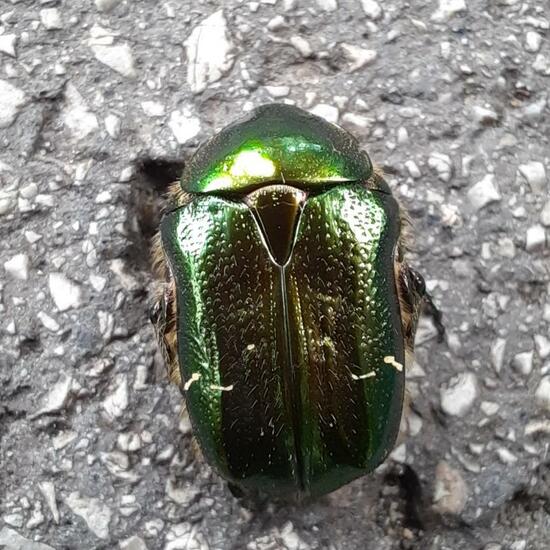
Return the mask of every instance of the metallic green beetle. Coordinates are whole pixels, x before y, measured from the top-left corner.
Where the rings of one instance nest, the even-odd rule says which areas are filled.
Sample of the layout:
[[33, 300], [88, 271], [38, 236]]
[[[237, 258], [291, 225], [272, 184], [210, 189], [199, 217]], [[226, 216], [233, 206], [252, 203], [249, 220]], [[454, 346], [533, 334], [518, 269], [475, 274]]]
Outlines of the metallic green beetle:
[[404, 263], [403, 218], [388, 186], [354, 138], [345, 130], [293, 106], [273, 104], [258, 108], [202, 145], [186, 168], [179, 185], [172, 192], [173, 208], [162, 220], [155, 253], [158, 272], [163, 281], [152, 319], [172, 378], [185, 395], [187, 408], [202, 452], [220, 474], [236, 487], [274, 494], [323, 495], [372, 470], [390, 453], [398, 432], [403, 405], [406, 352], [412, 350], [417, 321], [423, 303], [433, 306], [419, 275]]

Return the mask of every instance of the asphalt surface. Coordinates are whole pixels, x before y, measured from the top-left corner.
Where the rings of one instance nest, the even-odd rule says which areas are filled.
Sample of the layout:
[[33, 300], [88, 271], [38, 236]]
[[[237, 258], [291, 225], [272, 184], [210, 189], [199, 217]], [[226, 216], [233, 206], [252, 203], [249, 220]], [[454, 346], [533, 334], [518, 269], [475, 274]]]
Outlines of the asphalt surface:
[[[550, 530], [550, 201], [547, 91], [550, 81], [549, 13], [546, 0], [425, 0], [376, 2], [368, 0], [286, 0], [194, 2], [2, 0], [0, 10], [0, 548], [15, 549], [360, 549], [545, 550]], [[418, 335], [416, 361], [407, 372], [412, 409], [406, 420], [406, 434], [388, 461], [374, 473], [316, 501], [294, 504], [276, 502], [250, 503], [237, 500], [194, 450], [189, 420], [182, 416], [179, 391], [167, 383], [147, 316], [151, 279], [148, 250], [166, 185], [203, 140], [253, 106], [273, 101], [291, 101], [351, 130], [386, 173], [394, 192], [408, 210], [416, 233], [410, 262], [421, 271], [445, 318], [447, 341], [438, 344], [433, 326], [425, 319]]]

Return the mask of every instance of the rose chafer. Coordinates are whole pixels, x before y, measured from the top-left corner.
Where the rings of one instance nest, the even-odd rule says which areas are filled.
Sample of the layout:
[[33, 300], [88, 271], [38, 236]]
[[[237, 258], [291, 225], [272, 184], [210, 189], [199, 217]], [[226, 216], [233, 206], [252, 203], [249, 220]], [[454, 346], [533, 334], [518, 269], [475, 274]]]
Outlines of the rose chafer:
[[412, 352], [416, 325], [422, 306], [427, 303], [440, 321], [420, 276], [405, 263], [401, 211], [389, 188], [357, 141], [346, 131], [296, 107], [274, 104], [258, 108], [245, 118], [229, 126], [199, 148], [172, 194], [174, 208], [162, 219], [155, 255], [163, 282], [154, 311], [154, 322], [170, 376], [184, 394], [194, 433], [207, 460], [230, 483], [240, 488], [280, 494], [325, 494], [372, 470], [384, 460], [395, 443], [401, 418], [408, 351]]

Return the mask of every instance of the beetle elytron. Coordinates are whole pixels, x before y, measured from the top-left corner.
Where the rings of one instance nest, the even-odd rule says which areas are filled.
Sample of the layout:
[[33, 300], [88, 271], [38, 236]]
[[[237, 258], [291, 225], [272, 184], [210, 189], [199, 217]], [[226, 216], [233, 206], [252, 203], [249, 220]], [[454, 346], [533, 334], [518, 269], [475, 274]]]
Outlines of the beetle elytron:
[[401, 211], [388, 186], [354, 138], [347, 131], [293, 106], [272, 104], [257, 109], [200, 146], [172, 193], [173, 209], [163, 217], [155, 253], [158, 272], [163, 281], [152, 316], [170, 376], [185, 395], [187, 407], [202, 452], [221, 475], [238, 488], [278, 494], [325, 494], [374, 469], [389, 454], [398, 433], [403, 403], [406, 351], [412, 351], [417, 321], [423, 304], [433, 306], [420, 276], [405, 263]]

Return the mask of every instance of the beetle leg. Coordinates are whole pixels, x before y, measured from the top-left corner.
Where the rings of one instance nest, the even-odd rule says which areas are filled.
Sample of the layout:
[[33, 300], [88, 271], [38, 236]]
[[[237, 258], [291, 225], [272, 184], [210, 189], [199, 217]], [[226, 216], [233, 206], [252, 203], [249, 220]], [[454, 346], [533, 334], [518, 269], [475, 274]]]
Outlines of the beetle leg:
[[165, 282], [159, 282], [155, 291], [155, 301], [150, 310], [150, 318], [155, 330], [158, 344], [168, 370], [169, 379], [181, 389], [184, 387], [180, 372], [177, 352], [176, 301], [176, 292], [174, 280], [169, 272], [160, 240], [155, 238], [153, 249], [153, 256], [154, 268], [157, 275], [165, 277]]
[[423, 311], [432, 317], [437, 331], [439, 341], [442, 341], [445, 332], [445, 328], [442, 322], [442, 316], [441, 312], [435, 305], [431, 296], [426, 289], [424, 280], [420, 273], [405, 263], [399, 263], [398, 282], [402, 316], [403, 330], [408, 350], [412, 351], [414, 347], [414, 339], [419, 318]]

